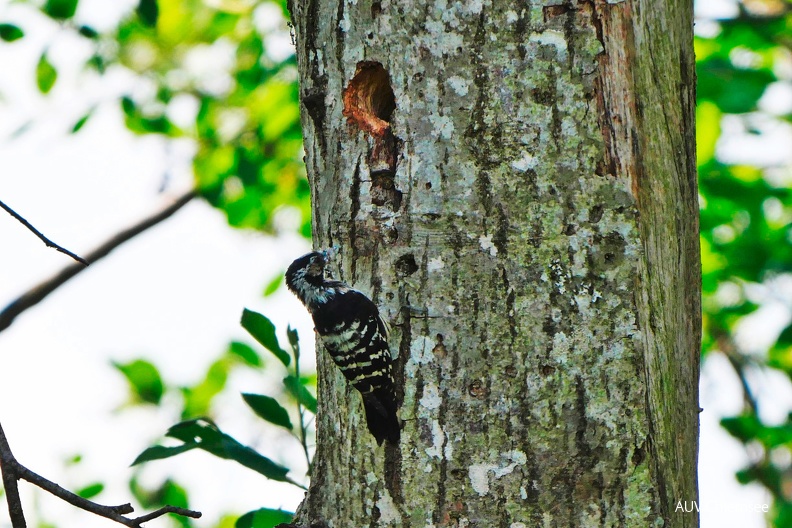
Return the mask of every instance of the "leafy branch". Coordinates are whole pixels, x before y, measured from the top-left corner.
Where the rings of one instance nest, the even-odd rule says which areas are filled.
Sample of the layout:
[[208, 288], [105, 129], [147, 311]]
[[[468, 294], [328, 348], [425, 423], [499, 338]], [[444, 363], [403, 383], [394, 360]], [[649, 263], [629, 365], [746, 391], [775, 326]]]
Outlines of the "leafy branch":
[[63, 488], [57, 484], [28, 469], [17, 461], [13, 454], [1, 425], [0, 426], [0, 471], [2, 475], [10, 515], [13, 528], [27, 528], [18, 488], [18, 480], [25, 480], [56, 496], [74, 506], [83, 510], [109, 519], [126, 526], [138, 528], [144, 523], [168, 513], [194, 518], [201, 518], [200, 512], [169, 505], [147, 514], [133, 519], [124, 515], [135, 511], [130, 503], [114, 506], [108, 506], [99, 504], [79, 496]]
[[[317, 401], [306, 388], [302, 381], [299, 364], [300, 355], [299, 340], [297, 331], [288, 326], [287, 334], [292, 352], [292, 357], [281, 348], [277, 339], [274, 326], [269, 319], [261, 314], [245, 309], [241, 319], [242, 326], [261, 344], [276, 356], [288, 370], [293, 355], [293, 371], [282, 380], [285, 390], [294, 397], [297, 403], [298, 425], [298, 432], [296, 436], [302, 446], [308, 468], [308, 474], [311, 473], [312, 462], [307, 442], [307, 431], [308, 423], [306, 415], [306, 411], [310, 412], [315, 415], [317, 411]], [[256, 395], [246, 395], [246, 401], [260, 417], [276, 425], [284, 426], [292, 432], [293, 428], [290, 422], [286, 426], [276, 421], [279, 415], [288, 413], [273, 399], [268, 397], [250, 398]], [[266, 398], [272, 401], [263, 406], [254, 404]]]
[[[243, 393], [242, 397], [255, 414], [272, 424], [290, 431], [300, 443], [306, 459], [310, 475], [312, 462], [308, 442], [308, 431], [312, 418], [308, 414], [316, 414], [317, 400], [307, 388], [299, 367], [300, 352], [298, 332], [289, 327], [287, 333], [291, 351], [284, 350], [279, 343], [274, 324], [264, 315], [245, 309], [241, 318], [241, 324], [255, 340], [274, 355], [287, 368], [287, 375], [282, 379], [284, 391], [293, 397], [296, 402], [297, 425], [293, 425], [290, 412], [273, 397], [261, 394]], [[203, 417], [183, 421], [169, 428], [164, 436], [180, 441], [179, 446], [154, 445], [144, 450], [134, 461], [133, 465], [169, 458], [194, 449], [200, 449], [220, 458], [234, 461], [272, 480], [289, 483], [305, 491], [306, 487], [288, 477], [290, 469], [280, 465], [225, 433], [210, 419]], [[156, 403], [161, 396], [161, 387], [158, 375], [136, 375], [133, 371], [141, 370], [141, 364], [118, 366], [133, 386], [141, 400]], [[262, 508], [248, 513], [237, 519], [236, 528], [271, 526], [291, 520], [292, 513]], [[236, 342], [231, 345], [228, 353], [237, 356], [250, 366], [260, 366], [261, 362], [256, 353], [246, 345]], [[193, 391], [187, 390], [183, 394], [187, 397]], [[150, 394], [150, 398], [142, 398], [142, 394]]]

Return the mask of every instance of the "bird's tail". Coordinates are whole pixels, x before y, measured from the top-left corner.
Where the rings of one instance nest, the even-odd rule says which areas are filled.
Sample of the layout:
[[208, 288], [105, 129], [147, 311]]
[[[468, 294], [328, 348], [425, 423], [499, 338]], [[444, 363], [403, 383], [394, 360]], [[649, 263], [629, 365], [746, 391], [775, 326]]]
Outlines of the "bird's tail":
[[386, 440], [394, 445], [398, 444], [400, 436], [400, 424], [397, 414], [397, 406], [395, 398], [393, 394], [386, 390], [376, 390], [366, 394], [362, 394], [368, 429], [375, 438], [379, 446]]

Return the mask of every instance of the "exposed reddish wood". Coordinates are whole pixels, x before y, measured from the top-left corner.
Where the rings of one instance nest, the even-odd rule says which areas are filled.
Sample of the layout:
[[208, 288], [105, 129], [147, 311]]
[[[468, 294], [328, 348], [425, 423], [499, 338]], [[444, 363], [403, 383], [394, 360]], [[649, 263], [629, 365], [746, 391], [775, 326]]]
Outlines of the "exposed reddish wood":
[[344, 109], [343, 114], [352, 123], [356, 125], [362, 130], [376, 137], [383, 138], [389, 133], [390, 125], [389, 120], [395, 107], [394, 97], [388, 73], [379, 62], [365, 61], [358, 63], [356, 74], [343, 92]]

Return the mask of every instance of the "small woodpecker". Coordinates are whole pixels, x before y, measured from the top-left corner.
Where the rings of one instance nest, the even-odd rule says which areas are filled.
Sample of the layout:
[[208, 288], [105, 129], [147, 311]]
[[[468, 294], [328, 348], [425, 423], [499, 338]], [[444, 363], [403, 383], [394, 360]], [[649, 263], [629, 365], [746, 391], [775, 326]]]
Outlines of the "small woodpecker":
[[369, 431], [380, 446], [385, 439], [395, 445], [399, 442], [400, 430], [392, 369], [392, 359], [387, 342], [387, 328], [380, 316], [376, 305], [362, 293], [339, 281], [327, 280], [324, 275], [325, 266], [333, 249], [319, 252], [311, 252], [295, 260], [286, 271], [286, 282], [288, 287], [300, 300], [311, 314], [320, 340], [351, 385], [361, 393]]

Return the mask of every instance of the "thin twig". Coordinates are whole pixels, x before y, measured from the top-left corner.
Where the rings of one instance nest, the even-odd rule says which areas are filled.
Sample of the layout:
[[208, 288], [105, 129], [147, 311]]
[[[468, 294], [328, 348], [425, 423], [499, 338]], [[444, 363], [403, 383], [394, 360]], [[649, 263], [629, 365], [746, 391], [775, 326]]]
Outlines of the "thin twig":
[[[192, 518], [201, 518], [200, 512], [172, 506], [166, 506], [154, 512], [135, 518], [130, 518], [123, 516], [134, 511], [130, 503], [114, 506], [102, 505], [81, 497], [23, 466], [14, 458], [4, 433], [0, 425], [0, 462], [2, 469], [8, 504], [12, 519], [12, 528], [26, 528], [25, 522], [17, 488], [17, 479], [23, 479], [43, 489], [80, 509], [109, 519], [129, 527], [138, 528], [145, 522], [168, 513], [172, 513]], [[14, 491], [14, 496], [8, 491], [11, 487]], [[13, 485], [9, 486], [8, 480], [13, 480]]]
[[745, 356], [739, 351], [737, 345], [730, 336], [724, 332], [717, 338], [718, 347], [724, 354], [737, 375], [743, 390], [744, 402], [750, 409], [754, 415], [758, 415], [758, 404], [746, 376], [745, 369], [746, 363]]
[[[26, 310], [34, 306], [55, 290], [77, 274], [85, 269], [83, 265], [73, 264], [68, 266], [49, 279], [27, 291], [7, 306], [0, 314], [0, 332], [8, 328], [18, 316]], [[179, 198], [161, 211], [123, 231], [119, 232], [86, 256], [87, 260], [93, 263], [106, 256], [113, 250], [122, 244], [168, 218], [192, 200], [196, 195], [195, 191], [190, 191]]]
[[166, 514], [171, 513], [192, 518], [200, 518], [202, 513], [170, 505], [161, 508], [151, 513], [132, 519], [133, 523], [133, 526], [139, 526], [143, 523]]
[[0, 202], [0, 207], [17, 220], [44, 242], [47, 247], [53, 248], [60, 252], [65, 254], [85, 266], [88, 266], [89, 262], [74, 253], [51, 241], [24, 218], [11, 208], [1, 201]]
[[[307, 444], [307, 429], [304, 418], [304, 409], [298, 397], [297, 404], [299, 420], [299, 426], [300, 434], [299, 439], [303, 449], [307, 464], [307, 473], [309, 476], [312, 472], [312, 463]], [[300, 366], [299, 368], [300, 352], [299, 343], [291, 345], [294, 353], [295, 364], [295, 377], [298, 383], [300, 383]]]

